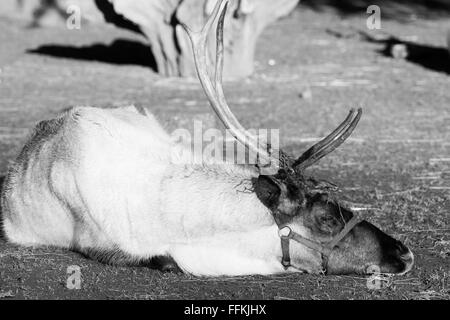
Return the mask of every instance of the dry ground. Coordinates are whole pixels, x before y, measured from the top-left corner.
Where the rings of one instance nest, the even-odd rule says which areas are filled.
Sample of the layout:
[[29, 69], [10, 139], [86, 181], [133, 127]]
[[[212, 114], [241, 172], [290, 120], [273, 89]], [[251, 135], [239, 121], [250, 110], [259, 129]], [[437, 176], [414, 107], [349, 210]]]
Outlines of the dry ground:
[[[312, 141], [330, 131], [346, 114], [349, 107], [364, 106], [364, 115], [358, 128], [348, 142], [313, 169], [314, 173], [339, 183], [344, 189], [345, 198], [370, 210], [363, 211], [369, 220], [411, 247], [416, 257], [416, 267], [407, 275], [393, 278], [382, 290], [368, 290], [365, 278], [357, 276], [322, 276], [302, 275], [201, 279], [186, 275], [164, 274], [144, 268], [116, 268], [85, 259], [74, 253], [51, 249], [23, 249], [0, 241], [0, 298], [58, 298], [219, 299], [449, 299], [450, 251], [450, 94], [449, 60], [442, 59], [445, 30], [450, 27], [449, 20], [414, 20], [407, 22], [383, 21], [383, 31], [396, 37], [403, 37], [421, 44], [418, 56], [407, 60], [396, 60], [384, 55], [388, 41], [367, 41], [360, 30], [375, 38], [378, 33], [365, 28], [365, 15], [342, 18], [332, 12], [319, 13], [303, 8], [265, 31], [258, 45], [256, 74], [246, 80], [227, 83], [225, 88], [234, 111], [247, 127], [281, 128], [282, 143], [288, 151], [299, 153]], [[2, 18], [0, 24], [0, 173], [5, 174], [8, 163], [17, 153], [31, 127], [37, 122], [73, 105], [119, 105], [134, 103], [149, 107], [171, 129], [183, 123], [182, 118], [203, 117], [209, 111], [202, 92], [195, 80], [163, 79], [152, 71], [143, 39], [137, 35], [108, 26], [83, 26], [82, 31], [54, 29], [26, 29], [19, 23]], [[70, 265], [80, 265], [82, 273], [82, 290], [66, 289], [67, 269]], [[29, 52], [36, 49], [43, 54]]]

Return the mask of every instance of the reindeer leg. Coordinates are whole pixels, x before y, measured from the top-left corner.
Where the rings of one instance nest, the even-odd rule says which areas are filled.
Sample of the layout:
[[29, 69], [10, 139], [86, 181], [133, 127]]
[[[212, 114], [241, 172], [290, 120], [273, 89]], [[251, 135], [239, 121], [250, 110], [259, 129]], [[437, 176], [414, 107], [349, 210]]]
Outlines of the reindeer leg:
[[155, 256], [145, 263], [145, 267], [146, 266], [150, 268], [159, 270], [163, 272], [180, 273], [182, 273], [182, 271], [177, 264], [173, 258], [169, 256]]

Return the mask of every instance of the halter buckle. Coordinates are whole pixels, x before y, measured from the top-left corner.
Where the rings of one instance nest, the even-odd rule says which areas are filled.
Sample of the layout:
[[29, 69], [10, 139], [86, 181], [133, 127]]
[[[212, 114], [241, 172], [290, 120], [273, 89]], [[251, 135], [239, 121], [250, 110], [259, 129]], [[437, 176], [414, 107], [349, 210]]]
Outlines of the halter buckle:
[[290, 238], [292, 231], [290, 227], [286, 226], [282, 227], [282, 228], [278, 230], [278, 234], [280, 238]]

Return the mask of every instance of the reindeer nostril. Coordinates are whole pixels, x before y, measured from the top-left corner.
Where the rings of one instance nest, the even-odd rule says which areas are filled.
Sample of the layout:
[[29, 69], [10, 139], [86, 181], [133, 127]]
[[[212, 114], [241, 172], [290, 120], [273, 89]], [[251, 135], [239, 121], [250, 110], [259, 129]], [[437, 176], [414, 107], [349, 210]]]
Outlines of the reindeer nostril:
[[412, 268], [414, 264], [414, 256], [412, 252], [408, 249], [408, 252], [400, 256], [400, 258], [404, 264], [404, 270], [400, 273], [403, 274], [404, 274], [410, 271]]
[[413, 255], [409, 249], [408, 248], [407, 252], [401, 255], [400, 254], [400, 259], [406, 263], [412, 262], [413, 260]]
[[408, 255], [410, 252], [410, 250], [404, 245], [400, 242], [397, 242], [395, 246], [397, 253], [400, 257], [405, 256], [403, 255]]

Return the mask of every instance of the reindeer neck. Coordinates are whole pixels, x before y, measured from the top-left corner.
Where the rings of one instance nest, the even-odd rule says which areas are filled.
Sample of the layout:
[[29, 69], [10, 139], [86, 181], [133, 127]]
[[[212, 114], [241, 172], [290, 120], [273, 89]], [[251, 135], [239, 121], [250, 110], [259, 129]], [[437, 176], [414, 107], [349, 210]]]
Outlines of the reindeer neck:
[[225, 164], [206, 164], [202, 165], [181, 165], [172, 167], [163, 181], [162, 206], [162, 211], [166, 217], [175, 221], [183, 227], [183, 231], [189, 236], [200, 236], [206, 232], [212, 234], [218, 234], [226, 232], [236, 232], [252, 230], [273, 225], [275, 223], [269, 210], [259, 200], [253, 190], [253, 179], [257, 176], [256, 172], [235, 165]]

